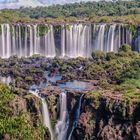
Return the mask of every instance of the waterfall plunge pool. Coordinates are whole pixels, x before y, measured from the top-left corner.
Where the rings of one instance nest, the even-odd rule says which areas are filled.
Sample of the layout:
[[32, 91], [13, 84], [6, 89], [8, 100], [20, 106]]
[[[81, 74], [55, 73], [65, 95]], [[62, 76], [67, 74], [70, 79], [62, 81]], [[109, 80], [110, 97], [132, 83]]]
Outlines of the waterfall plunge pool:
[[50, 73], [46, 72], [45, 71], [44, 76], [46, 80], [46, 82], [41, 82], [40, 85], [34, 85], [29, 88], [32, 90], [47, 88], [48, 86], [52, 86], [53, 85], [61, 89], [62, 90], [66, 90], [66, 89], [70, 90], [83, 91], [89, 90], [92, 85], [92, 84], [88, 82], [75, 80], [71, 81], [69, 81], [61, 83], [57, 83], [57, 81], [61, 81], [62, 79], [62, 75], [58, 74], [52, 75], [54, 76], [49, 76], [49, 74]]
[[[40, 83], [40, 85], [39, 86], [35, 85], [31, 86], [29, 92], [41, 100], [42, 104], [42, 108], [43, 122], [44, 126], [49, 129], [51, 140], [55, 140], [55, 136], [56, 138], [56, 140], [71, 140], [73, 132], [76, 127], [80, 117], [80, 112], [82, 101], [83, 95], [79, 98], [78, 105], [78, 107], [75, 114], [75, 119], [72, 125], [70, 132], [68, 132], [69, 124], [69, 116], [67, 108], [67, 96], [66, 92], [61, 92], [59, 97], [60, 99], [60, 110], [59, 117], [57, 120], [57, 122], [54, 130], [52, 129], [50, 115], [47, 102], [46, 101], [44, 97], [39, 93], [41, 88], [47, 88], [49, 85], [49, 81], [56, 83], [57, 81], [62, 79], [62, 76], [58, 74], [57, 74], [53, 76], [49, 76], [49, 75], [50, 74], [46, 73], [44, 74], [47, 81], [46, 83]], [[90, 83], [87, 82], [74, 80], [75, 81], [67, 82], [66, 82], [56, 85], [60, 88], [64, 90], [65, 88], [68, 89], [76, 90], [81, 91], [88, 89]], [[9, 77], [0, 77], [0, 81], [8, 85], [13, 82], [13, 81], [12, 77], [8, 76]]]
[[[81, 91], [85, 91], [89, 90], [92, 85], [92, 84], [88, 82], [75, 80], [71, 81], [69, 81], [61, 83], [57, 83], [57, 81], [61, 81], [62, 79], [62, 75], [58, 74], [52, 75], [54, 76], [49, 76], [49, 74], [50, 73], [46, 72], [45, 71], [44, 76], [46, 80], [45, 82], [42, 82], [38, 85], [32, 85], [30, 88], [30, 90], [35, 91], [36, 89], [39, 90], [45, 88], [47, 88], [49, 86], [54, 86], [54, 85], [62, 90], [67, 90], [65, 89], [72, 90]], [[11, 85], [9, 84], [11, 83], [15, 80], [10, 76], [6, 77], [0, 76], [0, 81], [5, 84], [7, 85]]]

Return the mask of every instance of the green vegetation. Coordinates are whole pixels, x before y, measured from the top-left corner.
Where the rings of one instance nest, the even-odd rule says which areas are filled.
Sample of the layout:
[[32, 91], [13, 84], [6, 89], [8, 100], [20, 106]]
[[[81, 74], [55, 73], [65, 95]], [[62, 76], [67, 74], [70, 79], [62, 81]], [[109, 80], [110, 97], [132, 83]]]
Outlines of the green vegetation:
[[[41, 125], [41, 123], [36, 124], [36, 126], [33, 126], [30, 116], [30, 112], [27, 112], [26, 107], [23, 106], [25, 101], [23, 98], [17, 96], [15, 91], [13, 91], [8, 87], [4, 85], [0, 84], [0, 123], [0, 139], [5, 139], [16, 140], [14, 139], [23, 140], [32, 140], [30, 139], [42, 140], [44, 136], [44, 129]], [[20, 108], [16, 108], [17, 105]]]
[[96, 110], [99, 106], [100, 104], [100, 99], [103, 93], [102, 91], [93, 91], [89, 93], [88, 98], [90, 99], [94, 99], [95, 106]]
[[[67, 22], [65, 23], [72, 22], [85, 22], [89, 21], [94, 22], [118, 22], [127, 23], [135, 25], [139, 25], [140, 21], [140, 2], [138, 1], [122, 1], [112, 2], [100, 1], [98, 2], [84, 2], [71, 4], [59, 5], [55, 5], [47, 7], [27, 8], [21, 8], [17, 10], [1, 10], [0, 17], [0, 23], [4, 23], [6, 22], [10, 23], [23, 22], [28, 22], [26, 23], [33, 22], [38, 22], [41, 24], [45, 22], [50, 23], [62, 23]], [[133, 27], [129, 29], [133, 31], [134, 31]]]
[[59, 5], [52, 6], [41, 8], [43, 7], [31, 8], [22, 8], [19, 10], [22, 14], [29, 15], [30, 18], [36, 18], [34, 19], [45, 18], [55, 18], [72, 17], [77, 17], [75, 18], [82, 17], [91, 17], [96, 15], [99, 16], [119, 16], [131, 14], [140, 14], [140, 8], [139, 10], [140, 4], [140, 2], [136, 1], [127, 1], [129, 2], [122, 1], [112, 2], [101, 1], [97, 2], [84, 2], [71, 4]]
[[42, 36], [46, 35], [49, 31], [51, 29], [49, 27], [45, 26], [42, 25], [41, 27], [41, 25], [39, 26], [37, 32], [38, 30], [37, 35]]
[[140, 102], [140, 55], [136, 52], [131, 51], [131, 49], [129, 45], [123, 45], [120, 49], [118, 53], [109, 52], [109, 53], [102, 55], [104, 53], [95, 52], [92, 54], [94, 61], [96, 57], [96, 60], [94, 65], [88, 64], [90, 65], [86, 67], [86, 69], [85, 73], [91, 77], [93, 76], [93, 78], [98, 76], [99, 83], [98, 84], [104, 89], [110, 90], [110, 92], [114, 91], [116, 92], [117, 91], [123, 94], [124, 99], [130, 102], [134, 100]]

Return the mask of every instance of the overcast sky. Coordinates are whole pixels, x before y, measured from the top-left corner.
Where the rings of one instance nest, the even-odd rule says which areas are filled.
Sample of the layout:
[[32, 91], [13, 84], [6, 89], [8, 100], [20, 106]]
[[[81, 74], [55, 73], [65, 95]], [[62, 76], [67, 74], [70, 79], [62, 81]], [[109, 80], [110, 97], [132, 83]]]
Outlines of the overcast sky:
[[[7, 8], [18, 8], [22, 6], [22, 7], [26, 7], [33, 6], [31, 7], [41, 6], [45, 6], [55, 4], [59, 4], [70, 3], [74, 2], [87, 1], [96, 1], [94, 0], [0, 0], [0, 9]], [[97, 1], [99, 0], [95, 0]]]
[[21, 3], [22, 2], [27, 3], [28, 6], [28, 3], [35, 2], [35, 3], [38, 2], [42, 3], [51, 4], [59, 3], [62, 4], [60, 3], [70, 2], [74, 2], [87, 1], [94, 1], [92, 0], [0, 0], [0, 3], [13, 3], [11, 2]]

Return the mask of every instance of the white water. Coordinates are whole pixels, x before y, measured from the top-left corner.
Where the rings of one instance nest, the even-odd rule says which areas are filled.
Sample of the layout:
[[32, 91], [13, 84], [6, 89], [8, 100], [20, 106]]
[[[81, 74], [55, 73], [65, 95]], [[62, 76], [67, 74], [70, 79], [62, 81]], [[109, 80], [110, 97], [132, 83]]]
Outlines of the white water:
[[33, 40], [34, 42], [33, 35], [33, 29], [31, 28], [33, 28], [30, 24], [29, 26], [28, 24], [29, 28], [30, 32], [29, 30], [30, 36], [30, 45], [29, 49], [30, 47], [29, 54], [30, 52], [29, 56], [32, 56], [34, 54], [33, 45]]
[[36, 96], [37, 97], [41, 99], [42, 105], [43, 120], [43, 123], [46, 128], [48, 128], [51, 135], [51, 140], [54, 140], [54, 136], [53, 131], [51, 124], [50, 116], [49, 113], [48, 106], [44, 98], [43, 98], [38, 95], [39, 91], [37, 90], [34, 91], [30, 90], [29, 92]]
[[98, 33], [97, 44], [96, 45], [98, 46], [96, 46], [98, 50], [104, 51], [104, 42], [105, 36], [104, 38], [105, 32], [105, 26], [106, 26], [104, 23], [103, 25], [99, 25], [98, 27], [99, 29]]
[[66, 36], [65, 32], [64, 25], [62, 25], [61, 38], [61, 56], [62, 58], [65, 57], [65, 34]]
[[60, 102], [59, 100], [60, 106], [60, 113], [59, 118], [57, 122], [56, 127], [55, 126], [57, 140], [66, 140], [67, 138], [67, 132], [69, 124], [68, 116], [67, 107], [67, 97], [66, 93], [62, 92], [60, 95]]
[[[55, 127], [56, 139], [57, 140], [67, 140], [67, 135], [68, 135], [67, 133], [69, 125], [69, 121], [67, 107], [67, 94], [64, 92], [63, 91], [60, 95], [59, 100], [60, 105], [59, 118]], [[51, 136], [51, 140], [54, 140], [55, 139], [53, 130], [51, 124], [49, 112], [47, 104], [44, 98], [40, 97], [39, 94], [39, 90], [36, 89], [35, 91], [32, 90], [28, 91], [37, 97], [41, 99], [42, 103], [43, 122], [44, 126], [45, 126], [49, 129]], [[81, 106], [83, 95], [82, 95], [79, 100], [78, 109], [77, 107], [76, 114], [75, 121], [74, 121], [72, 129], [70, 134], [68, 140], [70, 140], [74, 129], [78, 126], [77, 125], [80, 115], [80, 112]]]
[[19, 55], [21, 58], [22, 54], [22, 40], [21, 31], [21, 27], [22, 26], [18, 25], [18, 29], [19, 41]]
[[81, 95], [80, 99], [79, 100], [78, 109], [77, 107], [76, 114], [75, 121], [74, 121], [72, 129], [68, 138], [68, 140], [71, 140], [72, 134], [74, 130], [77, 126], [80, 116], [81, 111], [80, 113], [82, 102], [82, 100], [84, 95]]
[[26, 58], [28, 55], [28, 48], [27, 44], [28, 46], [27, 39], [28, 39], [27, 28], [25, 28], [25, 32], [24, 43], [24, 53], [23, 54]]
[[91, 34], [90, 36], [91, 30], [91, 26], [90, 26], [79, 24], [78, 25], [74, 24], [75, 25], [69, 25], [69, 29], [62, 30], [62, 39], [61, 43], [62, 42], [61, 46], [62, 50], [62, 56], [66, 56], [71, 58], [80, 57], [89, 57], [91, 52], [90, 53], [91, 47]]
[[75, 58], [76, 57], [90, 57], [93, 50], [99, 50], [107, 52], [111, 51], [116, 52], [121, 45], [124, 44], [131, 44], [132, 42], [132, 36], [128, 29], [124, 25], [118, 24], [119, 25], [115, 24], [110, 25], [106, 24], [92, 24], [94, 25], [88, 24], [80, 24], [64, 25], [60, 25], [62, 29], [61, 29], [59, 33], [58, 32], [56, 33], [60, 35], [56, 37], [55, 26], [51, 25], [43, 25], [44, 27], [48, 29], [44, 35], [45, 36], [40, 36], [39, 31], [40, 33], [41, 26], [36, 24], [32, 25], [24, 25], [20, 24], [14, 25], [5, 24], [1, 24], [0, 47], [0, 57], [5, 58], [7, 58], [13, 55], [16, 55], [20, 57], [23, 56], [28, 57], [33, 55], [34, 54], [38, 54], [43, 55], [47, 57], [52, 57], [52, 58], [56, 56], [65, 57]]
[[53, 26], [52, 25], [48, 26], [50, 27], [48, 33], [46, 33], [45, 38], [45, 56], [48, 57], [55, 57], [56, 56], [55, 47], [54, 38], [53, 31], [54, 33], [53, 28]]
[[12, 83], [12, 78], [10, 76], [6, 77], [4, 77], [0, 76], [0, 81], [5, 84], [7, 85], [11, 85], [9, 84]]
[[6, 24], [7, 31], [6, 35], [7, 33], [6, 39], [7, 37], [6, 43], [7, 43], [5, 48], [6, 58], [9, 58], [11, 54], [11, 42], [10, 44], [11, 40], [10, 28], [9, 24]]
[[114, 51], [114, 47], [115, 43], [114, 45], [115, 41], [114, 43], [115, 39], [114, 41], [115, 33], [116, 25], [114, 25], [110, 26], [110, 27], [107, 40], [107, 46], [110, 46], [110, 49], [109, 47], [105, 47], [107, 48], [107, 52], [111, 51], [112, 53]]
[[137, 35], [137, 37], [135, 41], [135, 45], [137, 48], [136, 49], [139, 53], [140, 51], [140, 28], [138, 28]]

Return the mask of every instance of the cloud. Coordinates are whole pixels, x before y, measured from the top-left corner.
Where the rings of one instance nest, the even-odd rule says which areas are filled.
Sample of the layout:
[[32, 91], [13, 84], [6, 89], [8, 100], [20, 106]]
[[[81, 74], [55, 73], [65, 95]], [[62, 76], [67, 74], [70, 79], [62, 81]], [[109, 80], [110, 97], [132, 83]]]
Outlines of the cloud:
[[8, 8], [12, 8], [27, 7], [31, 7], [29, 6], [34, 7], [39, 6], [43, 6], [43, 4], [37, 0], [0, 0], [0, 9]]
[[97, 0], [0, 0], [0, 9], [9, 8], [13, 8], [11, 9], [22, 7], [31, 7], [29, 6], [33, 7], [40, 6], [45, 6], [55, 4], [60, 4], [71, 3], [83, 1], [99, 1]]

